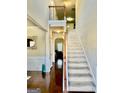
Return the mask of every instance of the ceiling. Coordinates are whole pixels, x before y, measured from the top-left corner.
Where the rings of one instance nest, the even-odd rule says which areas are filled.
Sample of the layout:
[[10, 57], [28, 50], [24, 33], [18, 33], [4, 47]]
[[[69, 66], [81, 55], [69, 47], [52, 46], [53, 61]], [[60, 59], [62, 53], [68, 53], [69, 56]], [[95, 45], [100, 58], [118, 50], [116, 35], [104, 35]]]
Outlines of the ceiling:
[[[54, 0], [56, 6], [65, 6], [66, 8], [66, 17], [70, 17], [75, 18], [75, 1], [77, 0]], [[59, 19], [62, 19], [63, 15], [63, 12], [65, 11], [58, 9], [56, 9], [57, 15]], [[74, 21], [73, 20], [73, 22], [74, 22]]]
[[59, 32], [57, 31], [61, 32], [64, 32], [64, 27], [62, 26], [63, 27], [53, 26], [55, 27], [50, 27], [50, 29], [54, 32]]

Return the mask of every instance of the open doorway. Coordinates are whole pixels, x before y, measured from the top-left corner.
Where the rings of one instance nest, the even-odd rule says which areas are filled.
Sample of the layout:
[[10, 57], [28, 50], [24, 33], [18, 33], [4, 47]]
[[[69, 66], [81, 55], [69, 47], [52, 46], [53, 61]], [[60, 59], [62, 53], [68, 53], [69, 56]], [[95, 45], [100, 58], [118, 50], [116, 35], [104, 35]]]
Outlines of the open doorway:
[[64, 45], [63, 40], [62, 38], [57, 38], [55, 41], [55, 62], [57, 62], [57, 60], [62, 60], [63, 62], [63, 51], [64, 53], [63, 49]]

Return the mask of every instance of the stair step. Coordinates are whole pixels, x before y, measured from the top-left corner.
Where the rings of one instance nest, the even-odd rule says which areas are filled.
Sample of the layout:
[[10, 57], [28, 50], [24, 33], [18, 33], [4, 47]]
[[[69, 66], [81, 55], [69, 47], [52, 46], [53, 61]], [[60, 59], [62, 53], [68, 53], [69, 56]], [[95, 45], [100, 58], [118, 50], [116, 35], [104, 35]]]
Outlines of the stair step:
[[92, 77], [93, 76], [89, 73], [82, 73], [84, 74], [80, 73], [82, 74], [76, 73], [70, 73], [67, 75], [75, 77], [82, 77], [82, 76], [84, 77], [88, 76]]
[[[84, 78], [79, 78], [82, 80], [78, 81], [78, 79], [74, 78], [72, 80], [72, 78], [68, 81], [70, 87], [71, 86], [90, 86], [95, 87], [97, 86], [93, 83], [92, 78], [87, 78], [89, 79], [86, 78], [82, 79]], [[74, 81], [74, 79], [75, 79], [75, 80]]]
[[77, 44], [68, 44], [68, 47], [81, 47], [81, 45]]
[[83, 52], [76, 52], [70, 51], [72, 52], [68, 52], [68, 55], [72, 54], [76, 54], [81, 55], [85, 53]]
[[82, 58], [86, 59], [86, 57], [82, 55], [83, 56], [79, 55], [68, 55], [68, 58]]
[[89, 67], [69, 67], [69, 69], [89, 69]]
[[68, 37], [68, 43], [70, 41], [75, 42], [73, 41], [78, 41], [80, 39], [78, 38]]
[[79, 47], [69, 47], [68, 50], [78, 50], [82, 51], [83, 50]]
[[73, 46], [68, 46], [68, 48], [81, 48], [81, 46], [75, 46], [77, 45]]
[[81, 46], [79, 45], [68, 45], [68, 48], [81, 48]]
[[68, 46], [68, 50], [82, 50], [81, 47], [82, 46], [78, 46], [74, 45], [76, 46]]
[[71, 53], [73, 54], [69, 53], [68, 56], [76, 56], [74, 57], [81, 56], [86, 56], [83, 54], [79, 54], [75, 53], [77, 54]]
[[81, 48], [81, 45], [72, 44], [68, 44], [68, 48]]
[[81, 51], [83, 50], [79, 47], [76, 47], [68, 46], [68, 50], [76, 50]]
[[68, 52], [83, 52], [80, 50], [72, 49], [74, 50], [70, 49], [72, 50], [68, 50]]
[[68, 47], [68, 50], [81, 50], [81, 51], [83, 50], [79, 48], [81, 47], [74, 47], [70, 46], [72, 47]]
[[81, 65], [87, 65], [87, 61], [85, 60], [75, 60], [77, 61], [74, 60], [70, 61], [69, 59], [68, 64], [72, 64], [76, 66]]
[[79, 77], [77, 77], [69, 76], [69, 81], [71, 82], [72, 81], [81, 83], [85, 84], [85, 82], [92, 82], [92, 80], [93, 82], [92, 77], [88, 76], [83, 77], [85, 76]]
[[[71, 44], [72, 44], [75, 45], [73, 44], [77, 45], [81, 45], [80, 42], [78, 42], [68, 41], [68, 45]], [[78, 41], [80, 40], [75, 40]]]
[[86, 61], [86, 58], [68, 58], [69, 61]]
[[75, 41], [69, 40], [68, 43], [73, 44], [80, 44], [80, 42], [79, 41]]
[[76, 56], [68, 55], [68, 58], [84, 58], [85, 59], [87, 57], [78, 55]]
[[77, 64], [78, 63], [82, 63], [87, 64], [87, 61], [81, 61], [77, 60], [79, 61], [68, 61], [68, 63], [73, 63]]
[[[95, 89], [95, 88], [91, 86], [87, 85], [88, 86], [70, 86], [68, 87], [68, 91], [83, 91], [82, 93], [85, 92], [83, 93], [88, 92], [89, 93], [90, 90], [91, 92], [96, 90]], [[77, 93], [79, 92], [75, 92]]]
[[82, 51], [82, 49], [76, 48], [78, 49], [74, 48], [68, 48], [68, 51], [77, 51], [75, 50], [79, 51]]
[[69, 73], [73, 73], [82, 74], [90, 73], [91, 72], [87, 69], [80, 69], [82, 70], [78, 69], [74, 70], [76, 69], [68, 69]]
[[77, 80], [75, 81], [76, 80], [72, 81], [74, 80], [69, 80], [68, 82], [70, 86], [90, 86], [95, 87], [95, 85], [92, 80], [92, 79], [87, 80], [89, 79], [85, 80], [81, 81], [82, 80], [78, 81]]
[[77, 63], [79, 64], [75, 63], [69, 63], [68, 66], [71, 67], [88, 67], [88, 65], [84, 63]]
[[69, 44], [80, 44], [80, 42], [78, 41], [68, 41]]
[[[72, 45], [80, 45], [80, 43], [78, 42], [68, 41], [68, 46], [69, 44]], [[78, 39], [77, 41], [79, 41]]]

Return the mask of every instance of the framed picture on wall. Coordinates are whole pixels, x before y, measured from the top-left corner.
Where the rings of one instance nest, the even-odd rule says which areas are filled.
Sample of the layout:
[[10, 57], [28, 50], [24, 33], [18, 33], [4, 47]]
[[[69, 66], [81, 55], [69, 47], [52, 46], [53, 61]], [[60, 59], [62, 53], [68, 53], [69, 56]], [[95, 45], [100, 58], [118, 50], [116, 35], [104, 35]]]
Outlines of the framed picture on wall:
[[30, 49], [36, 49], [37, 47], [37, 42], [36, 44], [37, 38], [36, 36], [28, 36], [27, 39], [27, 48]]

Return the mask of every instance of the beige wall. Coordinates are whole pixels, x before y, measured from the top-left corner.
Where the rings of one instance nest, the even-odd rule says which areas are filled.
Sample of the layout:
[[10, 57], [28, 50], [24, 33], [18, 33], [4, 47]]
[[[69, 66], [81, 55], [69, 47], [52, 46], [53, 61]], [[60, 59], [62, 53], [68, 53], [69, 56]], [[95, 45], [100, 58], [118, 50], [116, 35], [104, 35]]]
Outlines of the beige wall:
[[[47, 30], [48, 26], [48, 12], [49, 14], [48, 10], [49, 0], [27, 0], [27, 13], [30, 20], [31, 17], [31, 21], [33, 17], [33, 19], [36, 23], [36, 24], [40, 25], [40, 27], [46, 30]], [[29, 47], [27, 51], [28, 55], [29, 56], [46, 56], [45, 51], [46, 53], [46, 32], [39, 28], [34, 23], [29, 20], [27, 20], [27, 24], [28, 26], [27, 31], [27, 35], [28, 37], [32, 36], [36, 36], [37, 37], [36, 44], [37, 48], [35, 49], [31, 49]]]
[[45, 42], [45, 37], [46, 39], [45, 35], [45, 31], [43, 31], [37, 27], [31, 26], [27, 28], [28, 30], [27, 31], [27, 35], [28, 37], [35, 36], [36, 36], [36, 49], [28, 48], [27, 52], [28, 54], [28, 56], [45, 56], [45, 45], [46, 47]]
[[[30, 71], [41, 71], [42, 69], [42, 64], [46, 64], [47, 66], [46, 60], [46, 33], [47, 32], [43, 31], [36, 26], [35, 27], [33, 23], [32, 25], [32, 22], [28, 20], [27, 35], [27, 37], [32, 37], [33, 36], [37, 37], [36, 40], [36, 49], [27, 48], [27, 70]], [[49, 72], [49, 66], [46, 67], [46, 71]]]
[[82, 43], [84, 46], [84, 48], [86, 52], [88, 58], [93, 72], [96, 77], [96, 73], [97, 57], [97, 0], [77, 0], [76, 11], [76, 31], [78, 31], [81, 38]]
[[48, 13], [49, 9], [48, 7], [49, 5], [49, 1], [51, 0], [27, 0], [27, 12], [29, 16], [30, 16], [38, 23], [45, 29], [49, 28], [48, 27], [48, 23], [49, 13], [48, 15], [49, 11]]
[[68, 31], [72, 31], [74, 28], [74, 24], [72, 23], [68, 23], [67, 25], [67, 29]]
[[[27, 67], [29, 71], [41, 71], [42, 69], [42, 64], [45, 64], [46, 66], [46, 72], [49, 72], [50, 70], [50, 66], [51, 62], [50, 64], [49, 49], [49, 41], [48, 41], [49, 39], [48, 26], [49, 8], [48, 9], [49, 4], [49, 0], [27, 0], [27, 14], [29, 18], [32, 21], [36, 24], [35, 26], [29, 21], [27, 21], [28, 25], [27, 32], [27, 36], [36, 36], [37, 38], [36, 42], [37, 46], [37, 48], [35, 49], [27, 49], [27, 57], [28, 55], [27, 60]], [[36, 26], [37, 25], [39, 26]], [[41, 28], [38, 28], [39, 27]]]
[[28, 28], [30, 26], [37, 26], [35, 24], [28, 19], [27, 20], [27, 24]]

